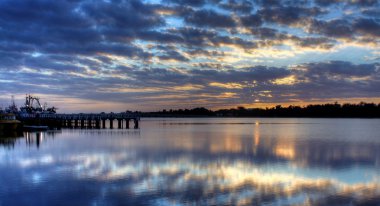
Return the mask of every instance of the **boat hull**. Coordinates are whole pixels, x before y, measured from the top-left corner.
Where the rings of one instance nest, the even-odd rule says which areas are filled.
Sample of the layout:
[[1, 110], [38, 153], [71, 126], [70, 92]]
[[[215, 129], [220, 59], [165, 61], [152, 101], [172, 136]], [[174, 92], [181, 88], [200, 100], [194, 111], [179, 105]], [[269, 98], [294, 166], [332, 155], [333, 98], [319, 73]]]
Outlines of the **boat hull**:
[[24, 125], [23, 128], [24, 131], [45, 131], [49, 129], [49, 127], [47, 126], [40, 126], [28, 125]]
[[20, 127], [20, 122], [16, 121], [0, 121], [0, 131], [5, 132], [3, 133], [7, 132], [11, 132], [19, 129]]

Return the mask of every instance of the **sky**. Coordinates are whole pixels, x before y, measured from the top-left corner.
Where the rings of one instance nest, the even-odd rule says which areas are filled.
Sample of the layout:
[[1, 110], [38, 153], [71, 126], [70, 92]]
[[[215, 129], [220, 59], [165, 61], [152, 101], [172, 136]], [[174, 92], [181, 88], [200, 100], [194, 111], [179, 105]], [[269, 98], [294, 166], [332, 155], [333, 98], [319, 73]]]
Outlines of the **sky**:
[[354, 103], [362, 101], [380, 103], [380, 2], [376, 0], [148, 0], [62, 0], [58, 1], [44, 0], [1, 0], [0, 5], [0, 107], [8, 106], [13, 94], [19, 106], [24, 102], [25, 93], [40, 97], [42, 101], [59, 108], [58, 112], [88, 112], [137, 110], [142, 111], [202, 107], [213, 109], [237, 107], [268, 107], [276, 105], [303, 105], [313, 103], [349, 102]]

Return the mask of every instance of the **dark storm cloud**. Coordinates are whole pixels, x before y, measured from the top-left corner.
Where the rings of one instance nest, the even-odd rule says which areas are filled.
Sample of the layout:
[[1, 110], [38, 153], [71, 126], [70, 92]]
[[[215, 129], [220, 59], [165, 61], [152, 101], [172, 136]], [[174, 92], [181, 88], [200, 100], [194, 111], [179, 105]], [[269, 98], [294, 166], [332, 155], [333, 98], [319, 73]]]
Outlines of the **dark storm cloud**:
[[[3, 49], [17, 50], [19, 53], [21, 49], [52, 53], [64, 53], [93, 55], [97, 53], [108, 53], [133, 57], [137, 56], [145, 58], [149, 55], [144, 52], [140, 49], [132, 44], [124, 44], [125, 40], [132, 36], [136, 31], [153, 28], [164, 25], [165, 21], [155, 13], [156, 6], [152, 5], [145, 5], [138, 1], [131, 1], [115, 3], [112, 4], [100, 1], [95, 3], [70, 1], [60, 1], [56, 2], [48, 1], [17, 1], [4, 1], [0, 3], [0, 41], [9, 46]], [[12, 48], [14, 44], [21, 44], [20, 46]]]
[[258, 13], [264, 20], [269, 22], [287, 25], [290, 25], [300, 23], [312, 17], [314, 17], [320, 15], [324, 13], [322, 10], [317, 7], [307, 8], [308, 7], [290, 6], [279, 6], [281, 7], [266, 8], [259, 10]]
[[263, 40], [258, 42], [258, 45], [263, 46], [281, 45], [282, 43], [283, 42], [289, 40], [294, 42], [297, 46], [305, 48], [312, 48], [329, 49], [335, 46], [336, 42], [335, 40], [331, 38], [321, 37], [304, 37], [304, 38], [293, 35], [286, 33], [284, 33], [272, 28], [262, 27], [258, 28], [253, 28], [250, 30], [251, 34], [255, 35], [258, 39]]
[[241, 1], [235, 0], [229, 0], [225, 3], [220, 3], [220, 7], [224, 9], [236, 12], [244, 13], [248, 13], [252, 11], [253, 7], [253, 3], [251, 1], [245, 0]]
[[358, 19], [354, 22], [353, 26], [353, 30], [357, 33], [367, 36], [373, 37], [376, 38], [380, 37], [380, 19], [377, 20], [373, 19], [365, 19], [361, 18], [363, 19]]
[[341, 2], [341, 0], [315, 0], [315, 3], [321, 6], [328, 6], [332, 4], [335, 4]]
[[201, 47], [214, 46], [218, 47], [222, 45], [229, 45], [236, 46], [247, 49], [251, 49], [257, 47], [256, 43], [252, 41], [248, 41], [238, 37], [233, 37], [220, 35], [218, 32], [202, 28], [182, 27], [183, 28], [172, 29], [168, 31], [174, 35], [180, 36], [175, 43], [183, 44], [190, 48], [197, 47]]
[[353, 0], [349, 1], [349, 3], [358, 5], [363, 6], [373, 6], [379, 3], [379, 0]]
[[224, 28], [235, 27], [236, 23], [232, 17], [228, 15], [224, 15], [212, 10], [208, 10], [204, 9], [205, 10], [199, 10], [188, 13], [184, 18], [187, 23], [202, 27], [209, 27]]
[[317, 38], [319, 37], [307, 37], [305, 38], [293, 37], [293, 39], [300, 47], [317, 48], [329, 49], [333, 47], [334, 47], [335, 43], [337, 43], [333, 40], [328, 38], [323, 37]]
[[275, 29], [271, 28], [263, 27], [259, 27], [261, 28], [255, 28], [251, 29], [251, 33], [255, 35], [257, 38], [265, 40], [281, 40], [288, 39], [289, 37], [289, 35], [282, 33]]
[[24, 58], [24, 55], [20, 53], [14, 52], [9, 52], [1, 51], [0, 49], [0, 63], [1, 61], [0, 67], [0, 71], [2, 70], [7, 71], [11, 71], [15, 69], [19, 64], [20, 63], [20, 59]]
[[143, 40], [148, 41], [164, 43], [180, 43], [184, 42], [184, 38], [178, 34], [174, 32], [173, 33], [169, 32], [162, 32], [151, 30], [147, 31], [142, 31], [137, 34], [136, 33], [136, 38], [139, 38]]
[[158, 58], [161, 60], [174, 60], [184, 62], [188, 61], [190, 60], [183, 55], [177, 51], [173, 48], [169, 48], [167, 49], [166, 50], [163, 55], [159, 55]]
[[[69, 72], [72, 71], [79, 72], [83, 72], [84, 68], [83, 67], [67, 64], [67, 62], [65, 61], [55, 61], [49, 57], [45, 56], [42, 56], [38, 57], [27, 57], [22, 60], [22, 65], [24, 65], [28, 67], [29, 68], [36, 69], [37, 71], [41, 71], [53, 69], [56, 70]], [[69, 62], [73, 62], [72, 58]]]
[[260, 16], [256, 14], [250, 14], [252, 15], [242, 16], [240, 20], [241, 20], [242, 24], [247, 27], [257, 27], [261, 26], [263, 22]]
[[[136, 98], [145, 98], [168, 94], [188, 94], [188, 100], [196, 100], [200, 98], [197, 94], [202, 94], [203, 99], [213, 100], [212, 95], [217, 95], [227, 92], [235, 92], [237, 98], [241, 98], [240, 103], [248, 103], [259, 97], [262, 102], [279, 102], [290, 101], [281, 95], [290, 93], [296, 95], [292, 98], [305, 99], [314, 98], [316, 94], [320, 98], [333, 98], [366, 97], [380, 94], [380, 64], [354, 64], [342, 61], [331, 61], [333, 62], [310, 63], [297, 66], [295, 70], [286, 68], [259, 66], [236, 69], [232, 68], [226, 70], [214, 65], [218, 69], [211, 69], [213, 65], [207, 65], [202, 69], [194, 69], [188, 70], [179, 68], [175, 69], [120, 67], [111, 69], [117, 74], [127, 74], [129, 79], [125, 80], [113, 77], [101, 78], [84, 77], [66, 74], [58, 70], [54, 75], [39, 73], [33, 73], [29, 71], [17, 72], [18, 81], [13, 84], [1, 83], [9, 92], [16, 92], [20, 89], [30, 92], [38, 93], [42, 91], [48, 94], [64, 94], [68, 91], [76, 91], [69, 96], [96, 100], [104, 98], [118, 102], [129, 101], [136, 101]], [[166, 90], [169, 87], [180, 87], [184, 85], [201, 85], [200, 89], [185, 91]], [[234, 83], [248, 88], [228, 88], [208, 86], [212, 82], [223, 84]], [[130, 95], [118, 95], [125, 94], [121, 89], [119, 93], [118, 88], [122, 89], [126, 87], [138, 88], [142, 90], [134, 92], [132, 100]], [[289, 84], [277, 84], [275, 80], [286, 78], [294, 75], [295, 81]], [[271, 97], [260, 96], [258, 91], [270, 90]], [[12, 79], [16, 77], [3, 71], [0, 77]], [[153, 93], [144, 91], [145, 88], [153, 88], [161, 90]], [[56, 85], [51, 87], [41, 87], [41, 81], [46, 85]], [[106, 88], [117, 88], [109, 93]], [[106, 89], [102, 92], [101, 88]]]
[[269, 67], [261, 66], [257, 66], [255, 67], [251, 67], [237, 70], [235, 69], [219, 71], [217, 70], [192, 70], [191, 73], [196, 79], [202, 79], [208, 82], [210, 81], [223, 82], [228, 82], [233, 81], [237, 82], [248, 81], [252, 82], [253, 81], [258, 81], [262, 82], [278, 78], [281, 78], [290, 75], [290, 71], [284, 68]]
[[225, 69], [223, 68], [234, 69], [231, 67], [229, 67], [219, 63], [197, 63], [192, 65], [195, 67], [196, 67], [204, 69]]
[[[198, 85], [195, 90], [188, 90], [186, 94], [212, 94], [208, 100], [224, 92], [232, 92], [248, 101], [253, 88], [244, 87], [256, 81], [253, 94], [258, 94], [262, 90], [272, 90], [272, 101], [286, 101], [286, 97], [281, 97], [281, 93], [297, 93], [295, 98], [304, 99], [319, 97], [348, 97], [351, 91], [353, 97], [370, 96], [379, 97], [379, 65], [372, 62], [356, 64], [348, 61], [336, 61], [308, 63], [293, 66], [305, 70], [293, 70], [284, 64], [294, 64], [294, 58], [278, 62], [273, 58], [266, 66], [257, 66], [261, 60], [259, 49], [269, 49], [285, 51], [289, 48], [302, 52], [302, 48], [327, 50], [346, 42], [359, 44], [364, 42], [378, 45], [380, 36], [379, 3], [373, 0], [349, 1], [336, 1], [312, 0], [308, 1], [272, 0], [165, 0], [158, 4], [136, 0], [94, 1], [90, 0], [60, 1], [36, 0], [31, 1], [17, 0], [0, 1], [0, 74], [1, 93], [27, 91], [74, 96], [79, 98], [104, 99], [108, 94], [116, 101], [132, 101], [130, 97], [125, 97], [122, 88], [133, 88], [135, 94], [144, 97], [144, 89], [148, 88], [158, 94], [179, 94], [167, 91], [168, 86]], [[290, 78], [290, 83], [276, 81], [282, 78]], [[309, 62], [315, 59], [297, 59], [297, 62]], [[221, 83], [210, 87], [211, 82]], [[233, 84], [224, 88], [222, 84]], [[110, 91], [119, 94], [111, 96]], [[284, 65], [275, 67], [270, 65]]]
[[[329, 48], [333, 45], [331, 40], [327, 45], [323, 37], [314, 37], [307, 39], [300, 37], [289, 38], [288, 34], [281, 32], [277, 32], [275, 28], [268, 28], [268, 24], [294, 25], [300, 23], [310, 22], [309, 32], [332, 38], [342, 37], [354, 39], [354, 35], [362, 35], [368, 37], [378, 37], [379, 20], [372, 18], [359, 18], [352, 21], [340, 19], [330, 20], [315, 19], [315, 17], [325, 14], [325, 11], [317, 7], [312, 7], [311, 1], [281, 1], [277, 0], [265, 1], [228, 0], [224, 1], [214, 0], [191, 1], [169, 0], [169, 4], [163, 5], [143, 3], [139, 1], [115, 1], [111, 2], [103, 1], [60, 1], [56, 2], [40, 0], [30, 1], [14, 0], [16, 1], [1, 1], [0, 6], [0, 49], [4, 51], [25, 52], [35, 52], [61, 54], [99, 55], [99, 53], [112, 54], [136, 58], [146, 59], [155, 55], [141, 49], [134, 41], [138, 40], [149, 41], [154, 43], [191, 45], [200, 47], [207, 46], [219, 47], [223, 45], [234, 45], [246, 49], [256, 48], [260, 45], [273, 45], [272, 43], [256, 41], [249, 38], [242, 38], [238, 35], [237, 28], [241, 26], [248, 28], [254, 36], [260, 39], [270, 39], [280, 43], [285, 39], [298, 41], [297, 45], [306, 46], [321, 43], [321, 47]], [[169, 11], [174, 12], [176, 17], [184, 19], [185, 23], [183, 27], [168, 26], [164, 15], [159, 15], [159, 11]], [[349, 4], [370, 5], [375, 5], [376, 1], [350, 1]], [[215, 8], [221, 8], [227, 11], [237, 12], [236, 16], [221, 11]], [[217, 29], [228, 28], [232, 31], [221, 34]], [[213, 8], [198, 8], [206, 5], [215, 7]], [[316, 1], [317, 5], [324, 4], [323, 1]], [[257, 13], [253, 12], [253, 8], [257, 9]], [[170, 28], [163, 29], [166, 25]]]
[[308, 70], [307, 74], [311, 76], [316, 75], [325, 75], [333, 77], [333, 75], [339, 75], [345, 77], [357, 77], [370, 76], [375, 73], [380, 72], [379, 64], [364, 64], [356, 65], [349, 62], [343, 61], [330, 61], [332, 62], [320, 63], [311, 63], [303, 65], [308, 69]]
[[136, 0], [130, 1], [125, 1], [125, 3], [119, 4], [113, 4], [105, 2], [89, 3], [82, 6], [82, 10], [90, 17], [94, 20], [100, 25], [102, 25], [106, 27], [111, 26], [127, 28], [133, 30], [139, 30], [145, 28], [150, 28], [162, 25], [166, 24], [165, 23], [164, 19], [157, 15], [155, 15], [155, 6], [149, 5], [144, 4]]
[[[298, 65], [295, 70], [286, 68], [258, 66], [239, 69], [233, 68], [225, 70], [220, 70], [218, 65], [207, 65], [202, 69], [197, 69], [189, 70], [185, 73], [167, 69], [147, 69], [142, 72], [137, 70], [130, 72], [135, 79], [143, 79], [143, 85], [147, 85], [157, 87], [171, 85], [184, 85], [188, 84], [205, 86], [204, 88], [199, 90], [189, 91], [193, 94], [214, 94], [226, 92], [234, 92], [243, 99], [240, 101], [252, 101], [252, 98], [260, 98], [262, 101], [277, 102], [289, 101], [287, 97], [281, 95], [290, 93], [296, 96], [293, 98], [304, 99], [314, 98], [316, 94], [320, 99], [327, 98], [337, 98], [366, 97], [380, 94], [380, 64], [376, 63], [372, 64], [355, 64], [343, 61], [330, 61], [332, 62], [311, 63]], [[236, 83], [237, 85], [248, 86], [247, 88], [221, 88], [206, 86], [215, 81], [221, 84]], [[295, 81], [284, 84], [277, 83], [278, 79], [293, 77]], [[257, 95], [263, 90], [269, 90], [272, 96], [268, 97]], [[247, 97], [250, 92], [253, 96]], [[217, 69], [209, 69], [213, 67]], [[252, 88], [254, 89], [252, 94]]]
[[344, 38], [354, 40], [358, 37], [371, 37], [373, 42], [376, 42], [376, 38], [380, 36], [380, 23], [378, 19], [370, 18], [359, 18], [350, 22], [349, 20], [339, 19], [328, 21], [323, 21], [313, 20], [309, 29], [309, 33], [316, 33], [321, 34], [327, 37], [336, 38]]
[[144, 87], [145, 85], [154, 86], [179, 85], [186, 82], [190, 77], [186, 74], [178, 72], [174, 70], [168, 69], [149, 68], [146, 68], [142, 69], [136, 69], [130, 72], [130, 76], [134, 78], [135, 80], [140, 82], [136, 84]]
[[178, 43], [185, 43], [186, 45], [193, 46], [210, 46], [210, 39], [212, 39], [218, 35], [217, 32], [204, 29], [188, 27], [183, 27], [181, 28], [171, 29], [168, 31], [174, 35], [180, 35], [180, 42]]
[[321, 6], [329, 6], [335, 4], [341, 3], [342, 4], [356, 6], [373, 6], [379, 3], [379, 1], [377, 0], [346, 0], [348, 1], [342, 0], [315, 0], [315, 3]]
[[344, 38], [352, 38], [353, 36], [353, 30], [349, 21], [341, 19], [335, 19], [337, 20], [325, 21], [313, 20], [311, 24], [311, 27], [309, 32], [321, 34], [329, 37]]
[[380, 64], [376, 63], [370, 64], [354, 64], [344, 61], [333, 61], [329, 62], [310, 63], [297, 66], [301, 70], [295, 70], [292, 72], [299, 82], [291, 86], [284, 86], [277, 88], [279, 91], [296, 93], [299, 99], [309, 99], [314, 97], [312, 96], [317, 96], [322, 99], [327, 98], [340, 98], [363, 97], [368, 97], [380, 95], [379, 85], [380, 79]]
[[362, 14], [370, 17], [374, 17], [379, 18], [380, 16], [380, 10], [376, 7], [372, 8], [364, 9], [362, 11]]
[[186, 5], [190, 6], [197, 7], [203, 6], [206, 2], [206, 0], [166, 0], [164, 1], [169, 2], [181, 5]]
[[212, 50], [210, 51], [200, 48], [195, 48], [197, 49], [190, 49], [186, 51], [186, 53], [193, 56], [197, 56], [212, 57], [221, 57], [225, 56], [225, 52], [221, 51]]
[[258, 5], [266, 7], [275, 6], [280, 6], [284, 3], [283, 2], [282, 0], [255, 0], [255, 1]]

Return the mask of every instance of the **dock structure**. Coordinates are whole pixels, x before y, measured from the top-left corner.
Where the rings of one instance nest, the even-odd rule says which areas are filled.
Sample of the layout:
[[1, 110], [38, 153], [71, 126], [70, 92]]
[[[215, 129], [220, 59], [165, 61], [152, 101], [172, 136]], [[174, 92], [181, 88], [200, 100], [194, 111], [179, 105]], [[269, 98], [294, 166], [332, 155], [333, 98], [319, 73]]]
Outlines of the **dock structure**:
[[25, 124], [38, 125], [46, 125], [52, 128], [84, 128], [105, 129], [107, 128], [112, 129], [116, 128], [121, 129], [125, 128], [126, 129], [130, 129], [130, 121], [133, 121], [134, 125], [132, 127], [136, 129], [139, 128], [139, 124], [140, 118], [138, 114], [134, 113], [126, 112], [121, 113], [112, 113], [86, 114], [82, 113], [78, 114], [65, 114], [33, 113], [34, 114], [26, 113], [21, 113], [18, 115], [18, 119]]

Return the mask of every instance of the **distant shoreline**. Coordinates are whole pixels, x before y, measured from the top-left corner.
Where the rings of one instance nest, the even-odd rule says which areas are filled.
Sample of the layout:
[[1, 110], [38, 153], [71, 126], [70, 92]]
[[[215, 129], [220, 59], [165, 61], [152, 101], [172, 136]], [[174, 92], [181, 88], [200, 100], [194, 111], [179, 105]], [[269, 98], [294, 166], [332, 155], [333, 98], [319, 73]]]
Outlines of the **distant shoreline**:
[[202, 107], [190, 109], [166, 110], [155, 112], [138, 112], [141, 117], [169, 117], [173, 118], [177, 117], [181, 118], [190, 117], [211, 117], [224, 118], [229, 117], [240, 118], [251, 117], [260, 118], [258, 117], [267, 118], [380, 118], [380, 104], [362, 102], [358, 104], [340, 104], [336, 103], [332, 104], [308, 105], [303, 107], [297, 106], [282, 107], [281, 104], [271, 108], [248, 108], [240, 107], [228, 109], [222, 109], [214, 111]]
[[317, 117], [297, 116], [243, 116], [245, 117], [239, 116], [221, 116], [223, 117], [217, 116], [141, 116], [141, 118], [211, 118], [222, 119], [237, 118], [241, 119], [250, 118], [300, 118], [304, 119], [308, 118], [313, 119], [380, 119], [380, 117]]

